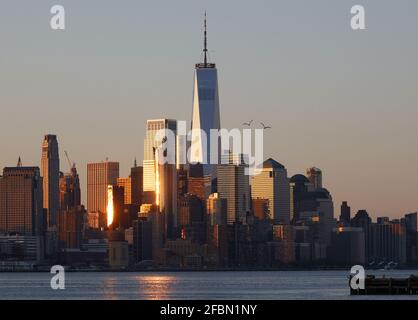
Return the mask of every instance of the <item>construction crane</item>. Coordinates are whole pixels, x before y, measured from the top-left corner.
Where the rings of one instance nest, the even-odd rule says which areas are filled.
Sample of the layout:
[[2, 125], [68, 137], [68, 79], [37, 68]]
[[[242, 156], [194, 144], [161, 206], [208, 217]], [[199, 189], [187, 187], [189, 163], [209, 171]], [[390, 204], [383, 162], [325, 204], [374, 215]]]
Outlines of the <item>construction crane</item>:
[[69, 155], [68, 155], [67, 151], [64, 151], [66, 157], [69, 165], [70, 166], [70, 170], [74, 169], [75, 167], [75, 163], [70, 161]]

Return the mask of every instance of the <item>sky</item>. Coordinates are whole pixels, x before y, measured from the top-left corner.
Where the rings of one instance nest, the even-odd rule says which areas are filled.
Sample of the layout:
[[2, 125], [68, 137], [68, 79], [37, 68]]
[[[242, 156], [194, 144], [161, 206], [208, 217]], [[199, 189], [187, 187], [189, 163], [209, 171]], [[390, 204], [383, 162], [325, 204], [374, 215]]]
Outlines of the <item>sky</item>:
[[[23, 165], [40, 165], [41, 145], [44, 133], [58, 134], [62, 172], [70, 170], [63, 150], [76, 162], [85, 191], [87, 163], [108, 159], [121, 162], [121, 176], [127, 176], [135, 157], [142, 162], [146, 119], [171, 118], [191, 121], [194, 63], [201, 61], [203, 14], [207, 10], [209, 55], [218, 68], [222, 127], [234, 128], [251, 119], [269, 124], [274, 128], [266, 132], [264, 149], [265, 158], [272, 157], [286, 166], [289, 176], [305, 172], [307, 167], [316, 166], [323, 170], [324, 185], [332, 194], [337, 218], [341, 201], [348, 200], [353, 212], [364, 208], [374, 217], [381, 216], [398, 217], [418, 210], [418, 41], [418, 2], [414, 0], [387, 1], [383, 0], [266, 0], [262, 1], [226, 0], [148, 0], [88, 0], [0, 0], [0, 168], [16, 165], [18, 157], [22, 157]], [[354, 31], [350, 28], [351, 6], [362, 3], [366, 11], [366, 30]], [[57, 4], [64, 5], [66, 16], [66, 31], [50, 29], [50, 8]]]

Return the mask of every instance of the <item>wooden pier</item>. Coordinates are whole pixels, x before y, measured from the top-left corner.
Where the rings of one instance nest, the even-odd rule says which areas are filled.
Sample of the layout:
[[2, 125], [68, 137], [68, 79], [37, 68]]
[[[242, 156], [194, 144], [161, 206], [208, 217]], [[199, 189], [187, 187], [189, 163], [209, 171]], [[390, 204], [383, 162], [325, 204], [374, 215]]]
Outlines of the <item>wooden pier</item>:
[[370, 275], [365, 278], [365, 289], [352, 289], [350, 285], [351, 279], [351, 275], [349, 280], [350, 292], [351, 295], [418, 295], [418, 276], [411, 275], [409, 278], [387, 278], [383, 277], [377, 278], [374, 276]]

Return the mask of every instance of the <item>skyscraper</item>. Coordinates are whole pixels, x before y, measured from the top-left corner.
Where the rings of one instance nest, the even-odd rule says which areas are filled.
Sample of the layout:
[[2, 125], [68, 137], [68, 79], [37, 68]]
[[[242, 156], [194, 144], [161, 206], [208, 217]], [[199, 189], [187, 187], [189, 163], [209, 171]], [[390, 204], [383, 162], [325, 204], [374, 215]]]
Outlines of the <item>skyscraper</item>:
[[42, 147], [41, 172], [43, 179], [43, 205], [46, 210], [47, 226], [48, 231], [52, 231], [56, 230], [57, 218], [59, 210], [59, 156], [57, 136], [49, 134], [44, 136]]
[[145, 260], [152, 260], [152, 223], [143, 218], [134, 221], [133, 226], [133, 257], [135, 263]]
[[227, 200], [227, 223], [231, 224], [239, 222], [246, 223], [246, 216], [250, 209], [250, 196], [249, 177], [245, 172], [246, 167], [243, 163], [237, 164], [230, 162], [230, 164], [223, 164], [217, 166], [218, 191], [219, 197]]
[[42, 231], [43, 219], [43, 196], [42, 179], [40, 175], [40, 171], [38, 167], [25, 167], [20, 166], [16, 167], [8, 167], [4, 168], [2, 177], [0, 177], [0, 233], [17, 233], [22, 235], [35, 236], [40, 236]]
[[93, 212], [97, 212], [100, 214], [106, 213], [107, 209], [107, 203], [108, 185], [116, 185], [119, 174], [119, 162], [114, 162], [104, 161], [106, 162], [95, 163], [91, 163], [87, 164], [87, 210], [89, 213]]
[[[177, 121], [170, 119], [155, 119], [153, 120], [147, 120], [146, 129], [146, 136], [144, 142], [144, 149], [143, 172], [143, 179], [144, 203], [149, 203], [154, 204], [156, 199], [155, 200], [156, 184], [156, 149], [161, 145], [162, 141], [157, 141], [156, 139], [157, 133], [161, 130], [171, 130], [175, 135], [177, 131]], [[175, 145], [174, 146], [174, 153], [175, 151]], [[175, 138], [173, 143], [175, 143]], [[174, 157], [175, 160], [175, 154]]]
[[343, 201], [341, 206], [340, 217], [340, 222], [342, 222], [347, 225], [349, 225], [351, 220], [351, 209], [349, 205], [348, 207], [347, 201]]
[[[192, 135], [190, 159], [192, 163], [213, 163], [214, 160], [219, 164], [220, 152], [220, 145], [218, 139], [217, 157], [211, 154], [211, 144], [216, 142], [210, 140], [210, 129], [220, 130], [220, 113], [217, 70], [215, 63], [209, 63], [208, 59], [206, 18], [205, 14], [204, 39], [204, 50], [203, 48], [204, 59], [203, 63], [197, 63], [195, 67], [192, 120]], [[209, 165], [204, 165], [204, 175], [215, 175], [216, 173], [213, 166]], [[211, 160], [212, 155], [215, 158]]]
[[58, 231], [59, 247], [60, 249], [67, 248], [79, 248], [81, 244], [84, 220], [86, 212], [84, 206], [81, 206], [81, 197], [80, 180], [74, 163], [71, 167], [71, 172], [66, 174], [60, 173], [60, 211], [58, 217]]
[[315, 189], [321, 189], [322, 187], [322, 171], [319, 169], [315, 167], [312, 167], [307, 169], [307, 177], [310, 182], [314, 185]]
[[126, 177], [128, 178], [118, 178], [117, 180], [117, 184], [118, 186], [123, 188], [124, 192], [124, 204], [127, 205], [133, 204], [132, 203], [132, 181], [131, 177]]
[[71, 169], [71, 173], [66, 174], [60, 173], [60, 180], [59, 184], [60, 188], [60, 210], [67, 210], [81, 205], [81, 193], [79, 176], [74, 165]]
[[132, 204], [138, 207], [142, 204], [143, 190], [143, 167], [141, 166], [137, 166], [137, 163], [135, 159], [134, 165], [135, 166], [131, 168], [131, 191], [132, 195], [131, 198]]
[[289, 223], [290, 219], [290, 190], [289, 181], [286, 168], [281, 164], [270, 158], [264, 162], [260, 173], [252, 177], [252, 199], [268, 199], [268, 210], [270, 218], [271, 219], [279, 223]]
[[[159, 119], [155, 120], [148, 120], [146, 136], [144, 143], [143, 179], [144, 197], [144, 203], [155, 204], [158, 212], [163, 215], [163, 219], [156, 219], [159, 221], [164, 221], [164, 225], [162, 228], [164, 235], [164, 239], [170, 238], [174, 235], [173, 232], [177, 224], [177, 178], [176, 161], [177, 121], [172, 119]], [[168, 161], [167, 163], [159, 163], [162, 158]]]

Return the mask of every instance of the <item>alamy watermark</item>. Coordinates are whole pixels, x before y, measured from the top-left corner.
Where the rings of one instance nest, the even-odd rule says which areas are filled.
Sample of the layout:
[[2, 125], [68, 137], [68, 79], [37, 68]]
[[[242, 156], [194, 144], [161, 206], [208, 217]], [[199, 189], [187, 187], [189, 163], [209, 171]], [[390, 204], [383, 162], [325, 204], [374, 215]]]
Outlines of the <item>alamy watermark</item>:
[[50, 273], [54, 275], [51, 279], [50, 283], [51, 289], [56, 290], [64, 290], [65, 288], [65, 270], [63, 266], [59, 265], [55, 265], [51, 267]]
[[350, 272], [351, 276], [350, 281], [350, 288], [354, 290], [364, 290], [365, 288], [365, 270], [363, 266], [359, 265], [356, 265], [352, 267]]
[[264, 133], [265, 129], [253, 129], [247, 128], [241, 129], [235, 128], [230, 130], [226, 129], [211, 129], [209, 133], [204, 130], [198, 129], [186, 130], [187, 125], [185, 121], [177, 121], [177, 131], [175, 132], [169, 129], [160, 129], [155, 132], [154, 142], [156, 146], [155, 157], [160, 165], [169, 164], [177, 165], [194, 164], [209, 164], [213, 165], [232, 164], [230, 163], [245, 165], [245, 175], [256, 175], [262, 167], [264, 159]]
[[[50, 26], [52, 30], [65, 30], [66, 26], [65, 21], [66, 16], [65, 15], [65, 9], [63, 5], [58, 5], [58, 4], [51, 7], [50, 12], [53, 16], [50, 19]], [[365, 17], [365, 6], [357, 4], [351, 7], [350, 11], [352, 15], [350, 22], [351, 28], [354, 30], [366, 30]]]

